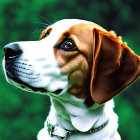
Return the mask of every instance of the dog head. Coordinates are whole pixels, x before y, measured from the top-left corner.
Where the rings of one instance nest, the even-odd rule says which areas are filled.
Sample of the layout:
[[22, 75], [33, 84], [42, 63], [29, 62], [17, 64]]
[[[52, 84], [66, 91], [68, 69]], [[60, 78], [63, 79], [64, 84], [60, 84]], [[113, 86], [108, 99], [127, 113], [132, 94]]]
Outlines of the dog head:
[[111, 99], [118, 94], [135, 80], [137, 79], [140, 73], [140, 61], [139, 57], [132, 52], [127, 46], [126, 43], [123, 43], [120, 37], [116, 37], [114, 32], [109, 32], [104, 29], [98, 25], [94, 23], [82, 20], [70, 19], [66, 19], [57, 22], [54, 24], [46, 28], [42, 33], [39, 41], [32, 41], [16, 42], [8, 44], [4, 48], [5, 56], [4, 63], [3, 61], [6, 77], [9, 82], [15, 83], [23, 88], [27, 88], [32, 90], [38, 92], [38, 91], [44, 94], [48, 92], [58, 96], [65, 93], [71, 94], [77, 98], [81, 98], [84, 99], [86, 104], [90, 105], [94, 103], [102, 104]]

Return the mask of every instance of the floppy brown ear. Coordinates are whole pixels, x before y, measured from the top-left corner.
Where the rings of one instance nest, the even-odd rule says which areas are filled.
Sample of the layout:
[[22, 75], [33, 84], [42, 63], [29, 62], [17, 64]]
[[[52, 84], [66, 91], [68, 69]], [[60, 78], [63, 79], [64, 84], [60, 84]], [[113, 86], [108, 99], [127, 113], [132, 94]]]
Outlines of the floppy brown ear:
[[126, 44], [122, 42], [120, 37], [116, 37], [114, 33], [112, 32], [105, 32], [101, 30], [97, 29], [93, 29], [94, 42], [93, 61], [91, 75], [91, 80], [90, 89], [91, 95], [94, 101], [98, 104], [102, 104], [111, 99], [116, 95], [120, 93], [122, 90], [128, 86], [137, 79], [140, 74], [140, 59], [136, 54], [135, 56], [134, 52], [129, 49]]

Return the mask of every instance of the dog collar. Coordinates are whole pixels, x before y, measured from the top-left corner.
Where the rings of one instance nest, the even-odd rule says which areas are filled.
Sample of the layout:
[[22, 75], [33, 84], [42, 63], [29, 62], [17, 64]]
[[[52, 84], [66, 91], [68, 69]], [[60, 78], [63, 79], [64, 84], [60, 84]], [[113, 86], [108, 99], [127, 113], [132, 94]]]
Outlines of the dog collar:
[[73, 134], [79, 133], [83, 133], [92, 134], [97, 132], [104, 128], [108, 123], [110, 121], [108, 120], [104, 123], [98, 127], [97, 128], [93, 128], [86, 132], [81, 132], [77, 130], [72, 130], [72, 131], [64, 129], [58, 126], [54, 125], [51, 124], [50, 120], [47, 120], [47, 128], [48, 132], [51, 137], [53, 136], [57, 136], [60, 140], [66, 140], [67, 137]]

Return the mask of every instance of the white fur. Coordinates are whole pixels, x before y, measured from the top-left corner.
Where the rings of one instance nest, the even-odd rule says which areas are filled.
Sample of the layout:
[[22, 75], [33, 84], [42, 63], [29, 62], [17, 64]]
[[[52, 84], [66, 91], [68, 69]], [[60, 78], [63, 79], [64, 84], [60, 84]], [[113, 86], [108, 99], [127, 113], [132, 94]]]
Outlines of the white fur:
[[[72, 130], [78, 130], [86, 133], [78, 133], [67, 138], [67, 140], [120, 140], [120, 136], [117, 132], [118, 122], [117, 124], [118, 117], [113, 111], [113, 107], [114, 105], [112, 100], [100, 106], [96, 104], [89, 108], [86, 107], [83, 99], [78, 99], [71, 95], [66, 92], [70, 86], [68, 82], [68, 75], [62, 75], [60, 69], [54, 56], [53, 48], [56, 43], [63, 32], [67, 30], [74, 25], [88, 21], [72, 19], [70, 20], [66, 19], [68, 20], [63, 20], [59, 21], [52, 25], [52, 30], [49, 36], [39, 41], [15, 42], [23, 52], [21, 56], [16, 60], [15, 68], [17, 71], [18, 77], [22, 81], [33, 87], [44, 88], [51, 92], [61, 88], [63, 90], [60, 95], [50, 94], [49, 95], [51, 99], [52, 104], [50, 112], [47, 118], [51, 120], [52, 124], [57, 125], [65, 129]], [[38, 136], [38, 140], [59, 140], [59, 138], [54, 136], [51, 138], [47, 131], [46, 124], [45, 122], [44, 128], [39, 132]], [[93, 134], [88, 134], [85, 132], [94, 127], [95, 128], [103, 124], [103, 123], [109, 120], [109, 122], [107, 126], [101, 130]], [[8, 81], [12, 82], [11, 80]]]
[[[54, 56], [54, 53], [53, 48], [56, 43], [63, 32], [67, 30], [74, 25], [77, 24], [84, 22], [88, 22], [87, 21], [74, 19], [70, 23], [69, 20], [63, 20], [59, 21], [52, 25], [53, 29], [48, 37], [38, 41], [32, 41], [14, 42], [7, 45], [18, 44], [19, 49], [23, 52], [21, 56], [17, 59], [17, 64], [15, 64], [15, 69], [17, 70], [18, 78], [29, 85], [35, 87], [40, 87], [45, 88], [50, 92], [52, 92], [58, 89], [65, 89], [61, 92], [63, 93], [68, 89], [69, 85], [68, 80], [68, 76], [66, 75], [62, 75], [60, 71], [60, 69]], [[27, 65], [23, 66], [23, 63]], [[9, 80], [9, 82], [14, 82], [10, 80]], [[24, 67], [25, 69], [22, 68]]]
[[[98, 127], [99, 126], [108, 120], [109, 120], [109, 122], [107, 126], [101, 130], [95, 133], [88, 135], [90, 134], [84, 133], [78, 133], [67, 138], [67, 140], [113, 140], [120, 140], [120, 137], [116, 130], [117, 130], [118, 125], [117, 121], [118, 119], [117, 115], [113, 112], [113, 100], [112, 100], [101, 106], [96, 105], [96, 104], [92, 107], [87, 109], [87, 108], [83, 106], [84, 107], [79, 106], [81, 105], [79, 102], [79, 105], [75, 105], [69, 104], [68, 106], [66, 105], [68, 101], [56, 101], [55, 98], [52, 102], [51, 110], [49, 115], [46, 119], [50, 119], [53, 125], [57, 125], [63, 128], [70, 130], [76, 130], [76, 129], [82, 132], [88, 131], [90, 129], [94, 126], [94, 128]], [[43, 140], [47, 139], [54, 140], [59, 140], [58, 138], [54, 136], [52, 137], [51, 138], [47, 131], [46, 123], [45, 121], [44, 128], [39, 132], [38, 136], [38, 140]], [[74, 112], [75, 110], [76, 114], [70, 114]], [[72, 112], [70, 111], [67, 110], [72, 110]]]

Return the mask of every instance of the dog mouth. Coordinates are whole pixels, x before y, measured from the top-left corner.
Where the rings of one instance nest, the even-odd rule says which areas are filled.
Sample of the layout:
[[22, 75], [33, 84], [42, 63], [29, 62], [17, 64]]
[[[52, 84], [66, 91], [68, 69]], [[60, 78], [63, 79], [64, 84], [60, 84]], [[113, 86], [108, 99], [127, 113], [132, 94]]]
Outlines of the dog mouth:
[[[34, 72], [32, 65], [27, 64], [25, 60], [21, 59], [17, 61], [15, 60], [9, 62], [4, 59], [3, 62], [4, 71], [7, 78], [7, 81], [12, 84], [26, 91], [32, 92], [30, 91], [41, 93], [55, 93], [53, 94], [59, 95], [63, 90], [64, 89], [59, 88], [53, 91], [50, 91], [46, 88], [48, 87], [39, 87], [31, 86], [35, 84], [32, 83], [36, 83], [35, 86], [37, 83], [41, 82], [41, 79], [39, 78], [40, 74], [38, 73], [34, 73], [33, 70]], [[33, 84], [30, 84], [31, 83]]]
[[[18, 75], [20, 74], [20, 76], [26, 72], [22, 70], [26, 70], [28, 69], [26, 68], [25, 68], [22, 66], [14, 65], [16, 64], [15, 60], [11, 61], [6, 61], [6, 59], [3, 60], [3, 65], [7, 79], [10, 83], [16, 85], [17, 87], [21, 87], [23, 89], [28, 91], [39, 92], [44, 93], [48, 91], [44, 88], [37, 88], [32, 86], [21, 80], [20, 79], [19, 77], [18, 79]], [[17, 62], [21, 65], [22, 64], [26, 65], [28, 64], [25, 64], [25, 60], [22, 62]], [[18, 70], [15, 69], [20, 67], [22, 69], [20, 70], [22, 71]], [[29, 74], [27, 73], [25, 74], [28, 74], [28, 77], [26, 75], [26, 79], [27, 78], [29, 78]], [[28, 66], [29, 68], [27, 68], [30, 69], [30, 66], [29, 64]], [[19, 73], [17, 72], [21, 72], [20, 73]], [[23, 77], [25, 77], [24, 75]]]
[[[44, 93], [49, 92], [47, 89], [43, 88], [37, 88], [30, 85], [17, 78], [15, 77], [17, 76], [15, 76], [11, 73], [8, 71], [6, 71], [6, 76], [7, 74], [8, 79], [12, 80], [13, 82], [18, 84], [18, 86], [19, 86], [23, 89], [31, 90], [31, 91], [35, 92], [39, 92]], [[60, 88], [61, 89], [58, 89], [54, 91], [51, 92], [56, 94], [57, 95], [58, 95], [64, 90]]]
[[24, 89], [27, 88], [33, 91], [34, 92], [39, 92], [44, 93], [48, 91], [44, 88], [38, 88], [31, 86], [28, 84], [15, 77], [13, 74], [8, 71], [6, 71], [6, 74], [8, 78], [9, 79], [16, 83], [22, 88]]

